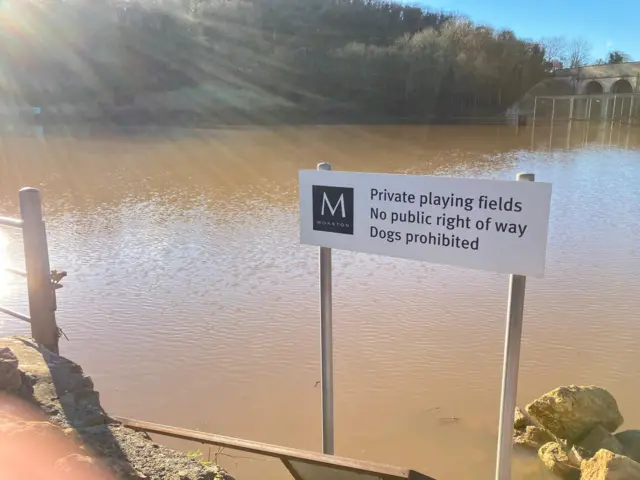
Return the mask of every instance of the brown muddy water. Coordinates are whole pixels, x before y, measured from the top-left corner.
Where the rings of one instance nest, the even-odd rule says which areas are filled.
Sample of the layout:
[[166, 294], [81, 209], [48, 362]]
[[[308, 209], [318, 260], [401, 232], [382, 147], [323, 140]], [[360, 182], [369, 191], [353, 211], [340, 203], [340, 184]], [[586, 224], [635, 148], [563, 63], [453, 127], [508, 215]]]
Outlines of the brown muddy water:
[[[317, 248], [298, 245], [297, 171], [325, 160], [344, 170], [512, 179], [520, 171], [535, 172], [539, 180], [554, 183], [546, 277], [528, 281], [518, 401], [522, 404], [561, 384], [600, 384], [614, 392], [629, 428], [640, 428], [640, 348], [640, 214], [640, 131], [623, 126], [590, 126], [575, 121], [569, 137], [566, 124], [552, 130], [537, 126], [533, 143], [530, 130], [504, 126], [406, 127], [318, 127], [192, 131], [149, 131], [132, 134], [53, 134], [40, 137], [3, 136], [0, 146], [0, 214], [17, 215], [17, 189], [28, 184], [43, 191], [53, 267], [70, 272], [59, 298], [58, 321], [70, 340], [61, 342], [61, 352], [80, 363], [93, 378], [107, 410], [113, 414], [312, 450], [321, 448], [319, 337]], [[334, 311], [336, 454], [415, 468], [440, 479], [491, 479], [494, 470], [508, 276], [341, 251], [334, 251]], [[220, 460], [239, 479], [278, 479], [287, 477], [279, 463], [226, 451]], [[0, 305], [27, 311], [24, 281], [5, 275], [0, 278]], [[21, 267], [21, 244], [14, 232], [2, 230], [1, 263]], [[544, 478], [536, 457], [518, 454], [514, 460], [515, 478]], [[0, 315], [0, 336], [28, 332], [24, 324]], [[170, 445], [193, 450], [195, 445], [165, 440]]]

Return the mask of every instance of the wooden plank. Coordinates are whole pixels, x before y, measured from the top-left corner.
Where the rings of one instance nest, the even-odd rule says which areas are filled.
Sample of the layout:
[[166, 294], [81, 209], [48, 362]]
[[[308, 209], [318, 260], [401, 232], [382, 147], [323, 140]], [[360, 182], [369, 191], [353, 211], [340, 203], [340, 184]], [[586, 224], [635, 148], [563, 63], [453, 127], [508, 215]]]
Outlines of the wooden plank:
[[[434, 479], [413, 470], [358, 460], [285, 447], [231, 437], [147, 422], [121, 417], [112, 417], [124, 426], [135, 430], [158, 434], [185, 440], [195, 441], [205, 444], [209, 444], [260, 455], [279, 458], [283, 461], [288, 460], [294, 460], [307, 463], [325, 466], [357, 473], [365, 473], [374, 474], [388, 480], [434, 480]], [[285, 466], [289, 467], [285, 462]]]

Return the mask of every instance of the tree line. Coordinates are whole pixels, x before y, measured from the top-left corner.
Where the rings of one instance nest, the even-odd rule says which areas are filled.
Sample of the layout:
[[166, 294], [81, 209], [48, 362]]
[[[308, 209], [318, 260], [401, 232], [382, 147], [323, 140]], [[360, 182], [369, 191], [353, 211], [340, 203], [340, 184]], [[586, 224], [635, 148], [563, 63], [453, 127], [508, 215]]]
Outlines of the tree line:
[[628, 62], [632, 60], [629, 55], [619, 50], [615, 50], [608, 53], [606, 58], [599, 58], [594, 60], [592, 56], [592, 46], [589, 41], [583, 38], [568, 39], [562, 36], [553, 36], [549, 37], [544, 37], [540, 40], [540, 44], [545, 52], [545, 59], [556, 68], [574, 68], [584, 66], [590, 64], [600, 65], [605, 64], [618, 64]]
[[277, 99], [290, 110], [323, 114], [426, 118], [493, 114], [503, 111], [560, 64], [575, 65], [588, 61], [585, 45], [563, 43], [558, 37], [537, 42], [519, 38], [512, 32], [479, 25], [459, 16], [386, 1], [370, 0], [157, 0], [116, 2], [111, 0], [50, 0], [32, 3], [13, 0], [19, 33], [13, 24], [1, 28], [0, 69], [11, 74], [2, 79], [5, 91], [34, 104], [99, 100], [107, 105], [127, 105], [144, 93], [194, 89], [211, 84], [220, 90], [247, 91]]

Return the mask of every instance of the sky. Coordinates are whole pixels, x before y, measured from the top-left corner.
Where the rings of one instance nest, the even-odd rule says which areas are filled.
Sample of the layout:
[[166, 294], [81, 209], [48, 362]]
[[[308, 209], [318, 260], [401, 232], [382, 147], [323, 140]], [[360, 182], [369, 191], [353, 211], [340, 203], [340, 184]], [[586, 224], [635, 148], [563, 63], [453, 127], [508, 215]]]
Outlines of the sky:
[[498, 29], [509, 29], [515, 32], [519, 37], [536, 40], [546, 36], [564, 36], [568, 38], [582, 37], [588, 40], [592, 46], [592, 59], [605, 58], [608, 51], [619, 50], [630, 55], [633, 60], [640, 60], [640, 0], [527, 0], [419, 0], [417, 4], [428, 9], [443, 10], [463, 14], [476, 23], [486, 24]]

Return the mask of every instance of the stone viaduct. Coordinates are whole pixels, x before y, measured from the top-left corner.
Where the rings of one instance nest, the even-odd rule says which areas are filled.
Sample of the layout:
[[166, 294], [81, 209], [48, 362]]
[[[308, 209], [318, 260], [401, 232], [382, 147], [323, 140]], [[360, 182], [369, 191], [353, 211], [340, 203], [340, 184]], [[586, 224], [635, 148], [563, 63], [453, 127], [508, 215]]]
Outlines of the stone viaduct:
[[620, 64], [589, 66], [559, 70], [555, 71], [552, 78], [558, 85], [558, 89], [563, 90], [562, 95], [582, 95], [616, 93], [635, 93], [640, 91], [640, 61]]
[[[595, 114], [604, 118], [625, 117], [637, 119], [640, 107], [640, 62], [629, 62], [620, 64], [595, 65], [582, 67], [556, 70], [552, 76], [540, 82], [530, 89], [521, 100], [508, 109], [507, 116], [513, 117], [533, 115], [535, 98], [538, 97], [538, 112], [540, 112], [541, 100], [548, 102], [554, 98], [558, 100], [567, 100], [572, 105], [570, 110], [572, 118], [591, 117]], [[575, 102], [575, 111], [573, 106]]]

